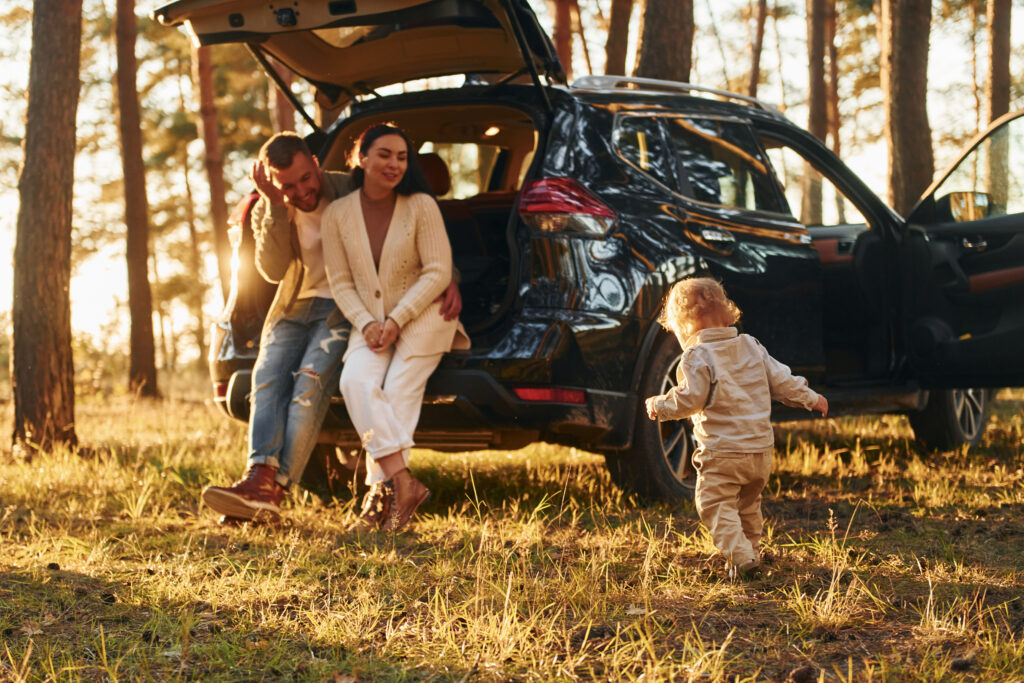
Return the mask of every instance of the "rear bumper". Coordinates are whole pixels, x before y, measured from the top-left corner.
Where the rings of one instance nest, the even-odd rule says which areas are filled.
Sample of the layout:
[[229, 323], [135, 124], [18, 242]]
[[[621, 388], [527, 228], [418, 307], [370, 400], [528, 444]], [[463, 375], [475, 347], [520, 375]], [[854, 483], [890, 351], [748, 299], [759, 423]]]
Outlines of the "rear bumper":
[[[618, 426], [632, 423], [636, 395], [581, 388], [586, 399], [580, 404], [523, 401], [493, 376], [479, 370], [447, 370], [442, 368], [435, 373], [429, 382], [415, 439], [419, 446], [432, 449], [460, 451], [490, 448], [516, 449], [538, 440], [590, 448], [619, 447], [624, 434], [619, 434]], [[348, 417], [342, 397], [335, 392], [319, 441], [347, 448], [359, 448], [359, 439]], [[216, 402], [226, 415], [242, 421], [248, 420], [251, 369], [245, 368], [234, 371], [227, 383], [225, 395]]]

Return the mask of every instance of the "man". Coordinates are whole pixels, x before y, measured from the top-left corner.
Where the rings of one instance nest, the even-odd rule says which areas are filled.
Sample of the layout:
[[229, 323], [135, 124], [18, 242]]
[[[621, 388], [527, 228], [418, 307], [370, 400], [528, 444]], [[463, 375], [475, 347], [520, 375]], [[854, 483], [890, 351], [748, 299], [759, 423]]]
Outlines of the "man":
[[[351, 327], [334, 304], [324, 268], [319, 224], [326, 205], [350, 191], [348, 173], [323, 172], [303, 139], [291, 131], [274, 135], [262, 146], [251, 176], [261, 196], [253, 210], [251, 222], [255, 237], [255, 264], [265, 279], [279, 284], [261, 333], [260, 351], [253, 369], [248, 441], [248, 468], [242, 479], [228, 487], [208, 486], [201, 494], [206, 505], [225, 516], [223, 522], [277, 518], [286, 489], [300, 479], [317, 440], [332, 395], [338, 384], [342, 360]], [[363, 506], [364, 528], [367, 521], [375, 521], [388, 504], [389, 487], [379, 485], [369, 492]], [[461, 303], [454, 281], [443, 296], [442, 313], [448, 320], [458, 315]]]

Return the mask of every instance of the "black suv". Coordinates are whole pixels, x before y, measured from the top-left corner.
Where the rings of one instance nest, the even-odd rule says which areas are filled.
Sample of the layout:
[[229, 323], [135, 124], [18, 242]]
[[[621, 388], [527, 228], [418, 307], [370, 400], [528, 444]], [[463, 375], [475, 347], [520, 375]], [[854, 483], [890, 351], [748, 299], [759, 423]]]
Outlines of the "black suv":
[[[1024, 152], [1024, 120], [1008, 116], [930, 191], [906, 221], [888, 208], [821, 142], [757, 100], [688, 84], [609, 76], [583, 77], [567, 87], [551, 46], [525, 0], [394, 0], [374, 4], [352, 0], [297, 0], [279, 6], [263, 2], [182, 0], [154, 12], [166, 25], [185, 23], [201, 43], [246, 42], [263, 65], [272, 56], [313, 86], [319, 111], [344, 114], [310, 137], [325, 169], [343, 168], [355, 136], [372, 123], [394, 121], [413, 139], [437, 194], [462, 280], [463, 318], [474, 348], [448, 354], [430, 381], [416, 442], [438, 450], [513, 449], [541, 439], [602, 453], [617, 484], [646, 495], [671, 499], [690, 495], [689, 439], [684, 423], [648, 421], [641, 401], [673, 385], [681, 348], [655, 321], [664, 294], [680, 278], [707, 274], [720, 280], [743, 312], [742, 327], [829, 398], [833, 413], [907, 412], [917, 437], [932, 448], [975, 442], [984, 429], [989, 388], [1024, 382], [1024, 198], [1010, 163]], [[244, 421], [260, 326], [273, 289], [254, 271], [248, 198], [235, 213], [234, 243], [239, 257], [230, 300], [212, 345], [211, 370], [218, 400], [228, 414]], [[339, 396], [324, 428], [322, 443], [359, 449]], [[390, 84], [458, 74], [457, 85], [416, 92], [380, 94]], [[810, 417], [803, 411], [779, 408], [778, 419]]]

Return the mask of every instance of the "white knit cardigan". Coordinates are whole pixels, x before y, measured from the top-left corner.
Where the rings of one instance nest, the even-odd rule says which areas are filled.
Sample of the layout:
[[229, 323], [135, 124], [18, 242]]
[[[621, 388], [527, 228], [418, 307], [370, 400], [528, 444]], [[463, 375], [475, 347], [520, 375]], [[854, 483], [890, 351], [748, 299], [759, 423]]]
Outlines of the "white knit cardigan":
[[325, 268], [333, 297], [341, 311], [353, 326], [346, 358], [356, 349], [367, 346], [362, 331], [369, 323], [390, 317], [401, 327], [395, 350], [402, 357], [426, 356], [446, 352], [454, 348], [469, 348], [469, 340], [459, 320], [446, 321], [440, 314], [440, 302], [436, 301], [452, 279], [452, 254], [442, 217], [435, 200], [427, 194], [398, 195], [391, 221], [382, 247], [379, 269], [375, 267], [360, 201], [360, 192], [356, 191], [331, 203], [325, 211], [322, 221], [322, 238]]

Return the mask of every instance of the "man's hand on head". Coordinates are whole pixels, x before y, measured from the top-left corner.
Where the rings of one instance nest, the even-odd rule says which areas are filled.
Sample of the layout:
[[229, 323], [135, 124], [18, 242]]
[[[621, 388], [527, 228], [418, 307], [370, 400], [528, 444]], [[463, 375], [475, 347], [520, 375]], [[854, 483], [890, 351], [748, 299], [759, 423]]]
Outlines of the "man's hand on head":
[[272, 205], [284, 205], [284, 197], [280, 190], [275, 186], [269, 176], [268, 170], [261, 161], [255, 161], [250, 175], [260, 194]]

